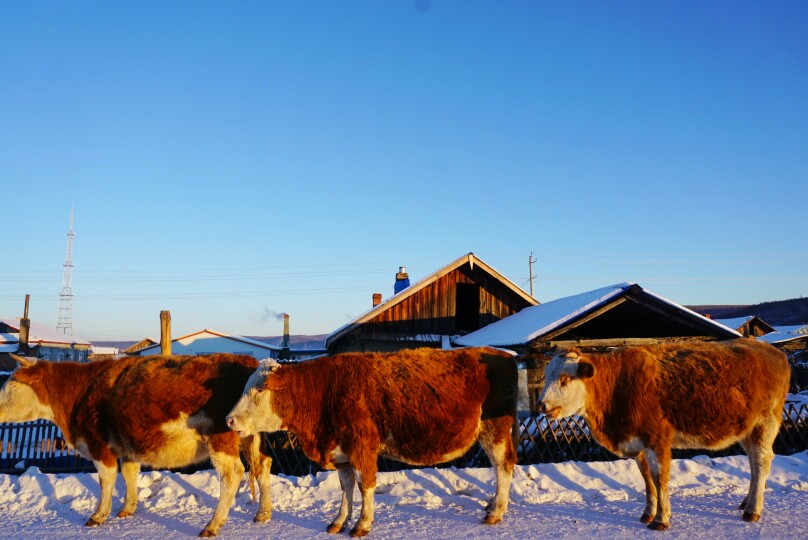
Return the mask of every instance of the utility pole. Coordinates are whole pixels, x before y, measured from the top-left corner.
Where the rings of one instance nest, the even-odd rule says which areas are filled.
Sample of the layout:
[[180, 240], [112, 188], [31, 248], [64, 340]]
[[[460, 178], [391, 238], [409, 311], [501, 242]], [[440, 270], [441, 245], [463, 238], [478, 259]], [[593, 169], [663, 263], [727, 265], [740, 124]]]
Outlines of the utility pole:
[[533, 273], [533, 263], [538, 262], [533, 257], [532, 251], [529, 256], [529, 281], [530, 295], [535, 298], [534, 293], [534, 281], [535, 277]]
[[60, 295], [60, 302], [56, 330], [68, 335], [73, 335], [72, 322], [72, 304], [73, 300], [72, 283], [72, 275], [73, 265], [72, 260], [73, 240], [74, 236], [73, 227], [73, 210], [71, 207], [70, 226], [68, 233], [66, 260], [64, 266], [63, 286]]

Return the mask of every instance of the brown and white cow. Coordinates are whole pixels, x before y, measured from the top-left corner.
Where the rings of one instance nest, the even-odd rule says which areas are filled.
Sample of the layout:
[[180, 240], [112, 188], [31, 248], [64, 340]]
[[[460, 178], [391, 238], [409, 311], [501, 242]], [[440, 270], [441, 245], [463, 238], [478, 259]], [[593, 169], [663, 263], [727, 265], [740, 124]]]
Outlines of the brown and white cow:
[[351, 516], [354, 485], [358, 482], [362, 500], [361, 516], [351, 531], [351, 536], [364, 536], [370, 531], [374, 516], [374, 492], [379, 454], [410, 464], [426, 466], [445, 462], [461, 456], [478, 440], [488, 456], [496, 472], [496, 494], [488, 505], [484, 523], [498, 523], [507, 509], [511, 479], [515, 462], [517, 375], [515, 360], [511, 355], [494, 349], [462, 349], [447, 351], [419, 349], [392, 353], [347, 353], [284, 366], [265, 361], [250, 379], [241, 398], [227, 418], [228, 425], [242, 435], [286, 430], [296, 435], [306, 455], [327, 469], [337, 469], [343, 493], [340, 511], [326, 530], [331, 533], [342, 532]]
[[84, 457], [93, 461], [98, 472], [101, 492], [97, 508], [85, 525], [101, 525], [110, 515], [118, 458], [126, 487], [124, 505], [117, 517], [127, 517], [135, 512], [138, 500], [137, 479], [141, 464], [162, 468], [181, 467], [210, 459], [220, 478], [220, 496], [214, 515], [199, 536], [215, 536], [225, 522], [244, 472], [239, 452], [244, 451], [251, 468], [251, 479], [258, 479], [260, 500], [255, 522], [270, 520], [272, 509], [269, 487], [271, 459], [259, 452], [260, 439], [256, 436], [241, 437], [226, 427], [225, 416], [238, 400], [247, 381], [257, 368], [259, 362], [250, 356], [217, 354], [203, 357], [135, 357], [86, 363], [32, 361], [17, 357], [19, 365], [0, 391], [0, 422], [21, 422], [38, 419], [48, 419], [60, 428], [68, 444]]
[[745, 521], [758, 521], [762, 511], [765, 486], [774, 454], [772, 448], [782, 420], [782, 412], [789, 384], [790, 371], [785, 354], [765, 343], [745, 338], [721, 343], [673, 344], [624, 348], [608, 354], [584, 354], [575, 349], [560, 351], [545, 369], [545, 387], [540, 399], [542, 409], [550, 419], [573, 415], [584, 415], [594, 438], [612, 453], [636, 460], [646, 485], [646, 506], [640, 520], [656, 530], [668, 529], [671, 514], [668, 488], [671, 448], [720, 449], [739, 441], [749, 457], [751, 472], [750, 489], [741, 506]]

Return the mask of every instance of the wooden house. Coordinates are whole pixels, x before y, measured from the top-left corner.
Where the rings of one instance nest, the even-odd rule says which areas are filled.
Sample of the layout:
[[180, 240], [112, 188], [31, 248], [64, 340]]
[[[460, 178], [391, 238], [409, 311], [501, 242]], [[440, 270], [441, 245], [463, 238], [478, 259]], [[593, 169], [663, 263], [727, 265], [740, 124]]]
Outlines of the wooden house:
[[130, 346], [122, 351], [122, 353], [128, 355], [132, 356], [137, 355], [137, 351], [156, 345], [159, 345], [160, 341], [158, 339], [147, 337]]
[[327, 336], [325, 343], [329, 353], [352, 351], [392, 351], [423, 346], [439, 347], [448, 345], [451, 337], [469, 333], [506, 318], [526, 307], [538, 305], [538, 301], [473, 254], [468, 253], [416, 283], [409, 286], [408, 276], [402, 267], [398, 273], [393, 296], [382, 303], [379, 295], [374, 295], [374, 307]]
[[740, 333], [653, 293], [634, 283], [623, 283], [551, 301], [523, 310], [519, 313], [475, 332], [454, 340], [455, 344], [463, 346], [497, 346], [524, 352], [529, 346], [544, 345], [548, 348], [555, 346], [573, 346], [592, 349], [666, 341], [697, 340], [719, 340], [740, 337]]
[[746, 337], [759, 337], [774, 331], [776, 329], [757, 316], [751, 315], [749, 316], [730, 319], [714, 319], [718, 322], [738, 332]]

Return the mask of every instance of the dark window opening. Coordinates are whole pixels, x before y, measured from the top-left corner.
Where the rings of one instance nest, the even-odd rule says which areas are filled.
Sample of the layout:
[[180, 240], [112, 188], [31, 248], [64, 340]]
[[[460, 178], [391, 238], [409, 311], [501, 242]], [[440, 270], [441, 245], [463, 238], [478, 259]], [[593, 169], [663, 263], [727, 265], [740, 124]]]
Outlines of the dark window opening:
[[457, 283], [456, 288], [455, 325], [457, 331], [474, 331], [480, 328], [480, 319], [479, 315], [480, 309], [480, 286], [473, 284], [469, 284]]

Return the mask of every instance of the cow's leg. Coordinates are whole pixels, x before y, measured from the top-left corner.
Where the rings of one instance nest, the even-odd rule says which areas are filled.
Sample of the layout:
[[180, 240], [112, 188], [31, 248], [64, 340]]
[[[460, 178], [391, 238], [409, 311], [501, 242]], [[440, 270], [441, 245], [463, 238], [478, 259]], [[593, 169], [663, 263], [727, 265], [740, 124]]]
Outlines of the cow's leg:
[[647, 524], [651, 522], [653, 518], [657, 513], [657, 491], [654, 480], [652, 476], [648, 461], [645, 456], [645, 452], [641, 451], [634, 459], [637, 464], [645, 484], [646, 496], [646, 502], [644, 511], [640, 519], [641, 522]]
[[111, 511], [112, 498], [115, 481], [117, 473], [117, 461], [112, 459], [110, 463], [105, 463], [102, 461], [93, 461], [98, 473], [101, 492], [100, 493], [98, 505], [96, 510], [84, 525], [87, 526], [98, 526], [105, 522]]
[[496, 478], [496, 488], [494, 496], [487, 506], [487, 511], [483, 523], [491, 525], [500, 522], [508, 507], [510, 490], [514, 467], [517, 458], [511, 430], [515, 429], [513, 419], [508, 417], [503, 417], [484, 421], [479, 439], [482, 447], [486, 453], [494, 469]]
[[645, 449], [646, 457], [657, 492], [657, 511], [652, 522], [647, 526], [651, 529], [656, 530], [664, 530], [668, 529], [671, 515], [671, 511], [668, 490], [671, 459], [671, 449], [669, 445], [663, 445], [653, 449]]
[[[238, 444], [236, 440], [229, 452], [221, 451], [211, 452], [211, 461], [220, 478], [220, 496], [213, 516], [199, 536], [204, 537], [212, 537], [216, 535], [225, 522], [235, 499], [237, 490], [245, 470], [238, 453]], [[237, 432], [230, 432], [237, 438]]]
[[744, 500], [743, 515], [744, 520], [750, 522], [758, 521], [762, 513], [766, 481], [769, 475], [774, 454], [772, 447], [779, 430], [780, 424], [779, 418], [768, 417], [754, 428], [750, 434], [741, 443], [749, 458], [751, 477], [749, 492]]
[[128, 517], [135, 513], [138, 502], [138, 491], [137, 482], [140, 469], [140, 463], [123, 459], [121, 463], [121, 473], [124, 479], [126, 491], [125, 494], [124, 505], [117, 515], [120, 518]]
[[354, 470], [349, 463], [342, 463], [337, 465], [339, 479], [342, 490], [342, 498], [340, 508], [338, 514], [327, 528], [327, 532], [333, 534], [342, 532], [345, 529], [347, 521], [351, 519], [354, 487], [356, 483]]
[[[259, 494], [259, 508], [254, 518], [254, 522], [263, 523], [271, 519], [273, 508], [270, 490], [270, 486], [272, 458], [260, 452], [261, 434], [255, 434], [241, 440], [241, 444], [242, 450], [245, 454], [250, 465], [250, 484], [252, 489], [253, 483], [253, 479], [258, 482]], [[253, 490], [252, 495], [255, 500], [255, 494]]]
[[361, 469], [357, 469], [356, 472], [360, 493], [362, 497], [362, 504], [360, 517], [350, 533], [352, 537], [360, 537], [365, 536], [370, 532], [374, 519], [374, 495], [376, 483], [377, 467], [377, 456], [374, 455], [372, 462], [365, 462]]

